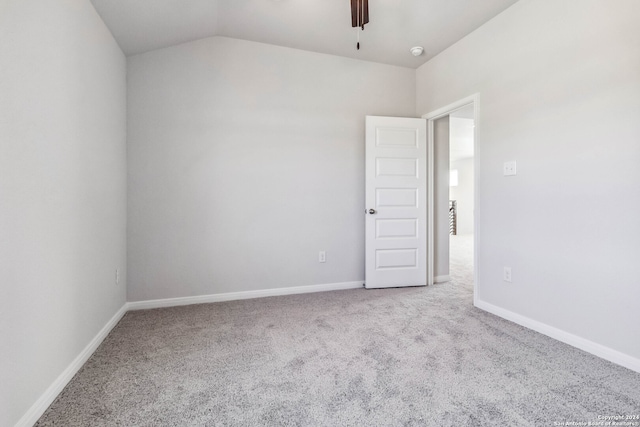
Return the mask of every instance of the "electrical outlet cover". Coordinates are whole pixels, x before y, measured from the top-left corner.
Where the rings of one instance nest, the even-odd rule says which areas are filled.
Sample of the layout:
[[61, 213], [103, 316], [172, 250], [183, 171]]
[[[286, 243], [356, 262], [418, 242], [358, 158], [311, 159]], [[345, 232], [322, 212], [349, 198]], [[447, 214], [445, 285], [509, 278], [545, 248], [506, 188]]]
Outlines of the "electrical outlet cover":
[[516, 167], [516, 161], [510, 161], [504, 163], [504, 170], [503, 172], [504, 176], [512, 176], [516, 175], [517, 172]]

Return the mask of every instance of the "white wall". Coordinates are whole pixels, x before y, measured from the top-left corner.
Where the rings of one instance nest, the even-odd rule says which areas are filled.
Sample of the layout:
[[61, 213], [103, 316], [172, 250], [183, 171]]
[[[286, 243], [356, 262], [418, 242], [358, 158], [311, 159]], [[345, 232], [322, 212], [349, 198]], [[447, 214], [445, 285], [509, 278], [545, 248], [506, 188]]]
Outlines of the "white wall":
[[[0, 316], [0, 426], [13, 426], [20, 419], [125, 303], [126, 226], [126, 93], [126, 68], [124, 56], [88, 0], [0, 0], [0, 273], [1, 281]], [[123, 269], [122, 282], [116, 287], [114, 277], [116, 267]]]
[[[640, 358], [640, 262], [640, 220], [640, 119], [640, 10], [637, 0], [522, 0], [417, 70], [417, 113], [425, 114], [475, 93], [480, 93], [479, 140], [479, 193], [480, 241], [477, 291], [479, 300], [617, 351], [633, 358]], [[518, 176], [502, 176], [503, 161], [517, 160]], [[513, 284], [507, 284], [502, 280], [503, 265], [513, 267]]]
[[457, 235], [466, 235], [473, 234], [474, 230], [474, 218], [473, 214], [474, 208], [474, 158], [468, 158], [451, 162], [451, 170], [458, 170], [458, 186], [449, 188], [450, 199], [457, 201]]
[[[128, 149], [129, 161], [128, 224], [129, 301], [363, 280], [364, 274], [364, 115], [415, 116], [415, 74], [413, 70], [227, 38], [215, 37], [128, 57]], [[319, 250], [327, 251], [327, 263], [317, 263]]]

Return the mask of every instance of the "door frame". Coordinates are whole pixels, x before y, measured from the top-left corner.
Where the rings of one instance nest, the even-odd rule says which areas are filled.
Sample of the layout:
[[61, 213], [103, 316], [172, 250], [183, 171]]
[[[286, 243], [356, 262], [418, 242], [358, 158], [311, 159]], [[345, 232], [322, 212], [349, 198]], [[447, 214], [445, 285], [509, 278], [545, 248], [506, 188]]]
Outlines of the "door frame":
[[474, 282], [473, 291], [474, 306], [477, 300], [478, 266], [478, 251], [480, 234], [479, 225], [480, 207], [478, 194], [479, 169], [479, 128], [480, 94], [476, 93], [421, 116], [423, 118], [427, 120], [428, 179], [427, 190], [428, 212], [428, 229], [427, 242], [428, 250], [427, 273], [427, 284], [431, 286], [434, 282], [434, 228], [433, 224], [434, 216], [434, 182], [435, 176], [434, 169], [435, 165], [434, 160], [434, 122], [439, 119], [448, 115], [462, 108], [473, 105], [474, 109], [474, 233], [473, 278]]

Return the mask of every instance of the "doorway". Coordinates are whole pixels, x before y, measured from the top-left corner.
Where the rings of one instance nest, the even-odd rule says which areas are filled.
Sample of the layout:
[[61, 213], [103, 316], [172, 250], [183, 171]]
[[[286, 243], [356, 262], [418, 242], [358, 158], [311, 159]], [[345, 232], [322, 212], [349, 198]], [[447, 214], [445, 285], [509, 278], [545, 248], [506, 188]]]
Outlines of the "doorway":
[[475, 160], [474, 133], [475, 124], [474, 115], [474, 106], [471, 104], [449, 114], [449, 197], [448, 203], [449, 217], [449, 277], [464, 286], [473, 286], [473, 251], [474, 229], [474, 164]]
[[428, 122], [429, 153], [430, 165], [429, 203], [430, 207], [429, 218], [433, 228], [430, 237], [429, 246], [431, 255], [429, 284], [452, 281], [461, 286], [473, 287], [474, 302], [478, 292], [475, 286], [477, 275], [478, 220], [477, 180], [478, 172], [478, 123], [479, 95], [473, 95], [423, 116]]

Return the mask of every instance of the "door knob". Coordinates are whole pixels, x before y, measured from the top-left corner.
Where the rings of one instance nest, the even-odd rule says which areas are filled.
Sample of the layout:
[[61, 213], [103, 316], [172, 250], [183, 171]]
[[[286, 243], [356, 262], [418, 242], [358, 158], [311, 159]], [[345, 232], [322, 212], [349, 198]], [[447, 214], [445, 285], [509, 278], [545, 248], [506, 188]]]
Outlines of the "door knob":
[[374, 209], [369, 209], [368, 213], [374, 215], [372, 214], [376, 214], [378, 212]]

